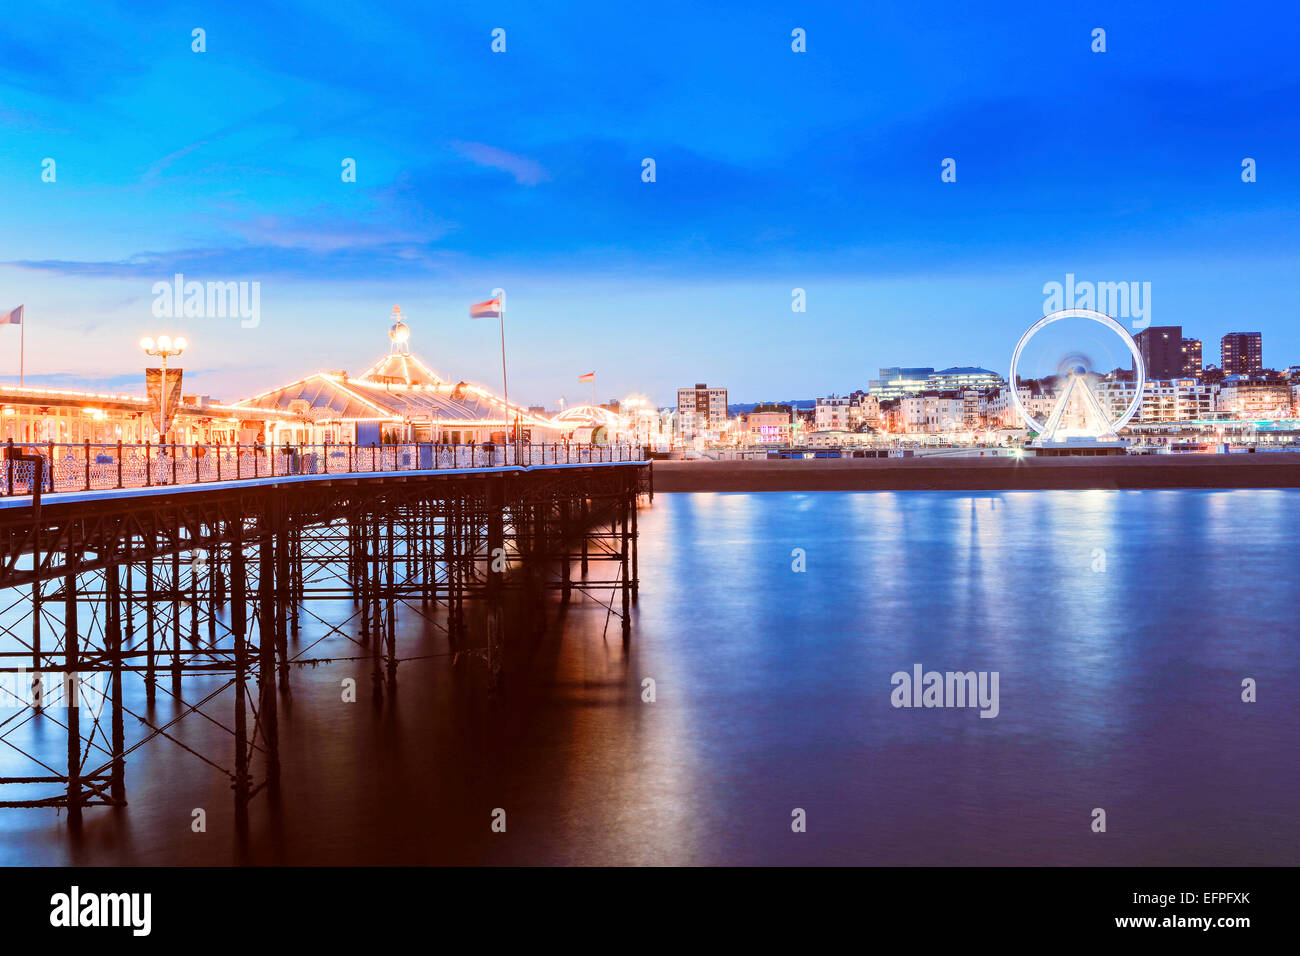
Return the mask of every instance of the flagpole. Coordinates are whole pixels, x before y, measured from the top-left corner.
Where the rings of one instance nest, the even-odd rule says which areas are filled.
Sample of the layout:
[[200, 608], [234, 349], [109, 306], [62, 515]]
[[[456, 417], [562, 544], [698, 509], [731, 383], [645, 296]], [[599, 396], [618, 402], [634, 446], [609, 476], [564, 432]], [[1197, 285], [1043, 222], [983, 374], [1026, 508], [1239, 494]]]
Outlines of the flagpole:
[[593, 371], [592, 376], [592, 407], [595, 408], [596, 406], [595, 373]]
[[167, 394], [167, 355], [162, 353], [161, 358], [160, 408], [159, 425], [160, 432], [159, 439], [160, 448], [165, 441], [166, 428]]
[[501, 337], [503, 388], [503, 398], [505, 405], [505, 417], [506, 439], [508, 443], [511, 439], [510, 430], [508, 392], [504, 327], [504, 294], [500, 303], [499, 314]]
[[26, 320], [25, 311], [21, 318], [20, 327], [20, 388], [24, 386], [25, 359], [25, 330]]

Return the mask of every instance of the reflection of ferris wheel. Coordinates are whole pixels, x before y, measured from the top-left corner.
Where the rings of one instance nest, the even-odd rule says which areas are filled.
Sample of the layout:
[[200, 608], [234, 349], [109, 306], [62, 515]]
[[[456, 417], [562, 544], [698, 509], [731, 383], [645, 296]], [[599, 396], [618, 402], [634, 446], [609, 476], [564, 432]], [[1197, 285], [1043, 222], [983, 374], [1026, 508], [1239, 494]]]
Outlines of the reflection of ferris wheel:
[[[1029, 428], [1040, 435], [1035, 444], [1063, 441], [1062, 421], [1071, 404], [1083, 406], [1086, 425], [1081, 429], [1072, 429], [1074, 435], [1095, 440], [1116, 440], [1118, 432], [1136, 415], [1142, 404], [1145, 381], [1144, 363], [1138, 346], [1126, 329], [1112, 317], [1090, 309], [1068, 309], [1052, 313], [1039, 320], [1022, 335], [1013, 352], [1009, 372], [1013, 404]], [[1081, 364], [1071, 364], [1062, 370], [1067, 380], [1048, 418], [1042, 423], [1032, 416], [1021, 400], [1018, 385], [1018, 365], [1024, 348], [1036, 334], [1049, 325], [1066, 318], [1081, 318], [1096, 322], [1115, 333], [1132, 354], [1135, 373], [1134, 397], [1122, 414], [1112, 422], [1087, 381], [1088, 370]]]

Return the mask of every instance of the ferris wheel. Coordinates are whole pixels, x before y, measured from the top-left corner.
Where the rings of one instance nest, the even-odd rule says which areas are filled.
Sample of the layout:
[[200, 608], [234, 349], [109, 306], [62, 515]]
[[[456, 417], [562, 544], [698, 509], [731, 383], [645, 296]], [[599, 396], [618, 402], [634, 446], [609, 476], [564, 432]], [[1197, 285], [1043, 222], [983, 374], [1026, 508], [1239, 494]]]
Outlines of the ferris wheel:
[[[1012, 355], [1009, 373], [1012, 402], [1028, 427], [1039, 434], [1035, 445], [1064, 441], [1069, 438], [1097, 441], [1117, 441], [1118, 431], [1127, 425], [1141, 408], [1145, 383], [1145, 367], [1138, 345], [1122, 324], [1106, 314], [1092, 310], [1075, 308], [1050, 313], [1036, 322], [1021, 336]], [[1027, 408], [1020, 395], [1018, 385], [1019, 366], [1026, 348], [1038, 333], [1054, 323], [1070, 318], [1090, 320], [1114, 333], [1132, 356], [1135, 382], [1133, 397], [1121, 414], [1113, 419], [1102, 405], [1089, 382], [1091, 370], [1072, 354], [1060, 361], [1058, 368], [1059, 378], [1064, 384], [1059, 388], [1055, 403], [1045, 421], [1041, 422]], [[1075, 410], [1074, 419], [1068, 429], [1063, 426], [1070, 411]]]

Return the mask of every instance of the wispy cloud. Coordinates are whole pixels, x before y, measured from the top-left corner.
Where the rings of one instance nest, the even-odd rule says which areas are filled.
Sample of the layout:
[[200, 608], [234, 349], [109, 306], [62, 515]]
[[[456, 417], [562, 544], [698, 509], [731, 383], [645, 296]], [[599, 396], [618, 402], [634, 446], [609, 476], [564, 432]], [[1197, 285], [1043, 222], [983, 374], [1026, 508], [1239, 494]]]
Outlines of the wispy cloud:
[[299, 217], [264, 215], [233, 225], [234, 229], [254, 244], [284, 248], [295, 248], [327, 253], [358, 249], [370, 249], [427, 244], [447, 233], [449, 226], [431, 221], [425, 230], [404, 229], [385, 222], [362, 222], [332, 219], [323, 209], [318, 215]]
[[142, 182], [151, 183], [156, 182], [163, 172], [174, 163], [194, 151], [206, 145], [206, 141], [199, 141], [181, 148], [149, 164], [142, 176]]
[[521, 185], [533, 186], [550, 179], [548, 172], [535, 160], [482, 143], [457, 141], [451, 144], [451, 148], [459, 155], [479, 165], [500, 170], [508, 173]]
[[170, 278], [176, 272], [198, 281], [227, 280], [237, 277], [263, 278], [273, 276], [335, 282], [399, 278], [438, 272], [459, 259], [457, 254], [434, 249], [425, 244], [405, 242], [342, 243], [325, 240], [315, 247], [257, 244], [143, 252], [115, 260], [82, 260], [56, 259], [11, 261], [1, 264], [59, 276], [101, 278], [141, 278], [152, 282]]

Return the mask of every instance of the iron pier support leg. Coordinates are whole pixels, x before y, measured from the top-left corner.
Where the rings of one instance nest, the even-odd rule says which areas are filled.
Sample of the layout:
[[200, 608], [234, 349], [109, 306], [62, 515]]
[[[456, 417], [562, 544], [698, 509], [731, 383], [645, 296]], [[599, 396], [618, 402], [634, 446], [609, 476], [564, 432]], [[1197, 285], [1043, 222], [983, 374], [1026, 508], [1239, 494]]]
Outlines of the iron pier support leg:
[[505, 497], [504, 478], [490, 479], [488, 490], [487, 538], [488, 556], [487, 590], [488, 616], [488, 649], [489, 689], [494, 692], [500, 689], [503, 670], [504, 632], [504, 586], [506, 570], [504, 528]]
[[199, 639], [200, 570], [201, 566], [197, 560], [197, 542], [201, 535], [201, 526], [195, 524], [190, 527], [191, 543], [190, 594], [190, 642], [192, 647], [197, 647]]
[[356, 530], [355, 516], [349, 516], [347, 520], [347, 563], [348, 579], [353, 591], [353, 604], [356, 605], [357, 601], [358, 569], [358, 544]]
[[377, 700], [383, 696], [383, 678], [381, 656], [381, 646], [385, 636], [383, 616], [384, 606], [382, 599], [382, 566], [383, 556], [379, 515], [377, 508], [371, 517], [367, 532], [370, 538], [371, 556], [369, 601], [373, 616], [371, 624], [371, 662], [372, 694]]
[[290, 538], [292, 553], [291, 569], [293, 585], [291, 600], [291, 633], [296, 637], [300, 632], [300, 618], [301, 606], [305, 598], [305, 568], [303, 542], [304, 529], [291, 521], [290, 528]]
[[[69, 824], [74, 828], [80, 826], [82, 818], [82, 799], [80, 773], [80, 728], [79, 643], [77, 612], [77, 586], [75, 570], [69, 570], [65, 578], [65, 648], [66, 670], [64, 674], [64, 689], [68, 711], [67, 724], [68, 746], [67, 756], [68, 802]], [[75, 568], [76, 557], [70, 548], [67, 557], [69, 569]]]
[[[172, 662], [171, 673], [174, 702], [178, 707], [182, 698], [181, 677], [183, 664], [181, 642], [181, 588], [180, 554], [179, 549], [172, 553], [171, 572], [170, 602], [172, 621]], [[180, 539], [179, 520], [175, 530], [177, 544]]]
[[368, 645], [370, 638], [370, 591], [369, 574], [370, 560], [368, 552], [369, 534], [367, 520], [358, 515], [353, 518], [354, 532], [354, 547], [353, 551], [354, 569], [354, 595], [360, 595], [361, 632], [360, 637], [362, 646]]
[[[387, 616], [386, 627], [386, 655], [387, 661], [386, 676], [390, 690], [395, 688], [397, 679], [397, 664], [395, 634], [395, 618], [396, 614], [394, 577], [396, 558], [393, 514], [390, 509], [386, 523], [386, 534], [387, 538], [386, 549], [387, 557], [386, 566], [386, 588], [387, 592], [386, 605]], [[407, 566], [409, 571], [410, 566], [408, 558]]]
[[544, 582], [546, 547], [548, 501], [544, 499], [526, 507], [525, 513], [528, 530], [528, 545], [529, 565], [528, 569], [529, 607], [534, 609], [532, 619], [534, 634], [543, 634], [546, 627], [546, 610]]
[[459, 570], [459, 553], [457, 531], [458, 526], [457, 507], [449, 498], [444, 504], [444, 513], [440, 535], [442, 543], [442, 557], [447, 586], [447, 626], [449, 649], [454, 652], [458, 649], [458, 628], [456, 602]]
[[111, 664], [110, 690], [112, 701], [111, 735], [112, 761], [110, 795], [113, 802], [119, 805], [125, 805], [124, 767], [125, 761], [123, 754], [125, 750], [123, 696], [123, 655], [119, 568], [115, 554], [113, 560], [105, 569], [106, 583], [107, 641]]
[[408, 505], [401, 513], [403, 533], [402, 538], [404, 543], [403, 554], [405, 565], [405, 574], [407, 581], [414, 581], [418, 566], [418, 545], [423, 517], [423, 510], [420, 502], [416, 501]]
[[223, 606], [227, 599], [227, 587], [225, 573], [222, 568], [221, 559], [221, 549], [218, 545], [213, 552], [214, 559], [213, 563], [215, 596], [215, 603], [219, 606]]
[[629, 492], [625, 491], [620, 497], [619, 508], [621, 549], [620, 550], [620, 575], [622, 610], [622, 636], [625, 643], [630, 639], [630, 600], [631, 590], [629, 568], [630, 546], [629, 523]]
[[275, 687], [276, 681], [276, 652], [275, 565], [273, 527], [269, 519], [272, 504], [269, 498], [263, 500], [263, 510], [259, 530], [261, 535], [258, 566], [259, 582], [258, 622], [260, 717], [266, 751], [267, 781], [270, 788], [278, 787], [279, 769], [277, 698]]
[[[32, 691], [33, 709], [38, 715], [43, 709], [43, 699], [41, 645], [42, 583], [39, 579], [32, 584], [32, 646], [33, 650], [32, 671]], [[33, 549], [33, 569], [40, 569], [39, 547], [39, 537], [36, 537]]]
[[570, 602], [572, 590], [572, 573], [570, 548], [573, 537], [571, 506], [570, 502], [567, 498], [560, 501], [560, 524], [558, 541], [560, 556], [562, 583], [562, 604], [566, 606]]
[[286, 499], [275, 493], [272, 505], [274, 513], [276, 574], [275, 579], [275, 637], [276, 651], [279, 661], [279, 689], [281, 693], [289, 693], [289, 672], [287, 635], [291, 604], [293, 599], [293, 579], [291, 573], [290, 554], [292, 543], [290, 523], [287, 516]]
[[433, 515], [431, 501], [421, 501], [417, 506], [417, 526], [418, 534], [413, 538], [419, 549], [416, 564], [417, 575], [416, 579], [420, 584], [422, 609], [427, 610], [430, 604], [430, 590], [434, 583], [435, 564], [434, 560]]
[[589, 506], [589, 499], [584, 496], [581, 500], [580, 511], [581, 561], [581, 577], [586, 580], [589, 569], [589, 546], [588, 533], [590, 529]]
[[457, 598], [459, 633], [462, 643], [468, 639], [468, 622], [465, 610], [465, 604], [477, 576], [477, 561], [481, 515], [479, 502], [462, 499], [458, 505], [459, 515], [458, 544], [459, 549], [460, 571], [458, 576], [459, 588]]
[[246, 709], [248, 658], [247, 639], [247, 604], [245, 563], [241, 532], [241, 519], [237, 518], [233, 524], [234, 536], [230, 551], [230, 579], [231, 595], [230, 618], [234, 644], [235, 670], [234, 680], [235, 766], [233, 785], [235, 797], [235, 816], [237, 832], [242, 835], [247, 833], [249, 792], [247, 713]]
[[631, 505], [631, 554], [632, 570], [631, 574], [632, 602], [637, 604], [639, 597], [638, 532], [638, 522], [639, 496], [637, 490], [637, 483], [640, 478], [634, 478]]
[[[216, 643], [216, 633], [218, 598], [217, 593], [218, 587], [217, 583], [219, 574], [219, 550], [214, 546], [213, 550], [209, 557], [206, 579], [206, 590], [208, 618], [208, 645], [212, 648]], [[215, 540], [218, 536], [216, 524], [209, 526], [210, 537]]]
[[151, 708], [155, 703], [156, 695], [155, 614], [156, 601], [155, 596], [154, 561], [152, 557], [148, 557], [145, 562], [146, 638], [146, 650], [147, 654], [145, 684], [147, 705]]
[[132, 561], [133, 555], [133, 538], [127, 538], [127, 544], [125, 590], [124, 602], [126, 615], [124, 641], [126, 648], [135, 648], [134, 600], [134, 581]]
[[467, 577], [467, 563], [468, 545], [466, 529], [466, 509], [461, 499], [455, 499], [450, 508], [452, 526], [445, 530], [444, 549], [449, 578], [449, 603], [452, 619], [451, 634], [453, 651], [463, 646], [465, 637], [464, 590]]
[[425, 503], [426, 515], [423, 540], [425, 549], [423, 566], [424, 584], [424, 607], [436, 606], [438, 598], [437, 573], [437, 542], [440, 528], [445, 531], [446, 521], [446, 511], [436, 506], [434, 501], [431, 499]]

